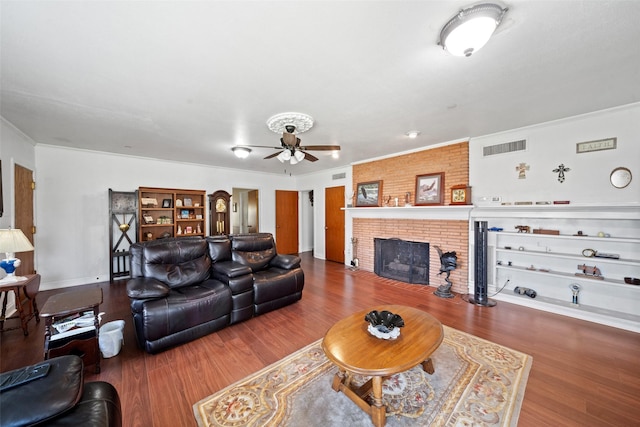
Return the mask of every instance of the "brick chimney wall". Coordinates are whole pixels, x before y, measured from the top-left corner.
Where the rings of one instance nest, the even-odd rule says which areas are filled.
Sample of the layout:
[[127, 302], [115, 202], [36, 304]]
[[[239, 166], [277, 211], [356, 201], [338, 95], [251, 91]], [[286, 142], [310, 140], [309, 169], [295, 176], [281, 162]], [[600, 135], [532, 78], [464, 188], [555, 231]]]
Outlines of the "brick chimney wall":
[[[353, 237], [358, 238], [357, 255], [359, 262], [359, 267], [367, 271], [374, 271], [374, 238], [399, 238], [405, 240], [430, 243], [430, 270], [429, 279], [430, 285], [435, 287], [445, 284], [446, 272], [439, 276], [440, 260], [434, 245], [439, 246], [443, 252], [456, 251], [458, 268], [451, 272], [452, 292], [468, 294], [468, 258], [469, 226], [468, 221], [454, 220], [362, 218], [353, 218]], [[468, 184], [469, 168], [468, 142], [463, 142], [371, 162], [353, 166], [353, 186], [355, 190], [357, 183], [382, 180], [382, 197], [391, 196], [392, 200], [398, 197], [400, 205], [404, 204], [405, 192], [411, 192], [411, 202], [415, 203], [416, 175], [444, 172], [444, 205], [450, 204], [450, 187], [461, 184]]]

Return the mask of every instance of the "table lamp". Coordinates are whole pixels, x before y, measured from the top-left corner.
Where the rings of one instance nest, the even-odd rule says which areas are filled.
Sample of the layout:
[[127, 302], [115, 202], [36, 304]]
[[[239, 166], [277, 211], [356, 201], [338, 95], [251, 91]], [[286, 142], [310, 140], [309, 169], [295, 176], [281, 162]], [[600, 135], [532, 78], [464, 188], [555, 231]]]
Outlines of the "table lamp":
[[15, 274], [15, 268], [20, 265], [20, 260], [15, 257], [15, 253], [21, 252], [32, 251], [35, 249], [20, 229], [0, 229], [0, 253], [4, 252], [6, 254], [6, 258], [0, 261], [0, 266], [6, 271], [7, 275], [2, 281], [16, 281], [18, 280]]

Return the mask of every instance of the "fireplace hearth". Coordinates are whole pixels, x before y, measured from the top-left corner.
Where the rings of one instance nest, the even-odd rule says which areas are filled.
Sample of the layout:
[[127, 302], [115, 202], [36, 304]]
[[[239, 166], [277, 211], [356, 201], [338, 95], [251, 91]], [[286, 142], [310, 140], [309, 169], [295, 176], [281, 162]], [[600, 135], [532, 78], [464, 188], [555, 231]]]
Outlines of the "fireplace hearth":
[[388, 239], [374, 238], [374, 246], [375, 250], [374, 259], [374, 273], [382, 277], [388, 278], [414, 284], [429, 284], [429, 243], [408, 241], [395, 238]]

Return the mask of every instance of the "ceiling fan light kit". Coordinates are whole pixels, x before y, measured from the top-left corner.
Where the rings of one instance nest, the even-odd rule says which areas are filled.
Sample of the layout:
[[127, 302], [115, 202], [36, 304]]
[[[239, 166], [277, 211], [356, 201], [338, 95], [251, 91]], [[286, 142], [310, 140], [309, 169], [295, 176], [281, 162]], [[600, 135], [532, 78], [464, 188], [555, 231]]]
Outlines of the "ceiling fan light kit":
[[234, 146], [236, 147], [232, 147], [232, 150], [236, 156], [237, 157], [243, 159], [248, 157], [252, 150], [249, 148], [241, 146]]
[[459, 11], [456, 15], [445, 24], [441, 31], [439, 44], [446, 50], [453, 55], [458, 56], [470, 56], [482, 48], [488, 41], [500, 23], [504, 15], [508, 9], [492, 3], [482, 3]]

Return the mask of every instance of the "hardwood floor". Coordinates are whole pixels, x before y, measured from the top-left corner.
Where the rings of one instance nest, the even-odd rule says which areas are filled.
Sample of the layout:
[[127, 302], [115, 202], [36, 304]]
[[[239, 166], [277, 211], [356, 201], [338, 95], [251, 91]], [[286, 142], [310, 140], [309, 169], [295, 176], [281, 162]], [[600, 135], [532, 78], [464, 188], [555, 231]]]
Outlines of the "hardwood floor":
[[[125, 343], [119, 355], [102, 361], [102, 372], [96, 376], [91, 367], [85, 371], [86, 380], [103, 380], [113, 383], [120, 395], [125, 426], [195, 426], [192, 405], [212, 393], [272, 363], [321, 337], [334, 322], [354, 312], [387, 303], [410, 305], [427, 311], [449, 326], [532, 355], [533, 362], [520, 416], [519, 426], [640, 426], [640, 334], [626, 331], [500, 302], [494, 307], [477, 307], [459, 299], [441, 299], [431, 294], [436, 288], [391, 281], [363, 271], [352, 271], [341, 264], [314, 259], [308, 252], [302, 256], [306, 280], [302, 300], [292, 305], [226, 328], [203, 338], [156, 355], [146, 354], [136, 346], [124, 281], [89, 285], [103, 287], [104, 300], [100, 310], [106, 312], [103, 322], [119, 319], [126, 320]], [[42, 360], [44, 321], [37, 324], [32, 320], [29, 324], [30, 335], [25, 338], [19, 329], [2, 333], [0, 367], [2, 372]], [[68, 289], [42, 292], [36, 297], [40, 308], [53, 293], [72, 290]]]

